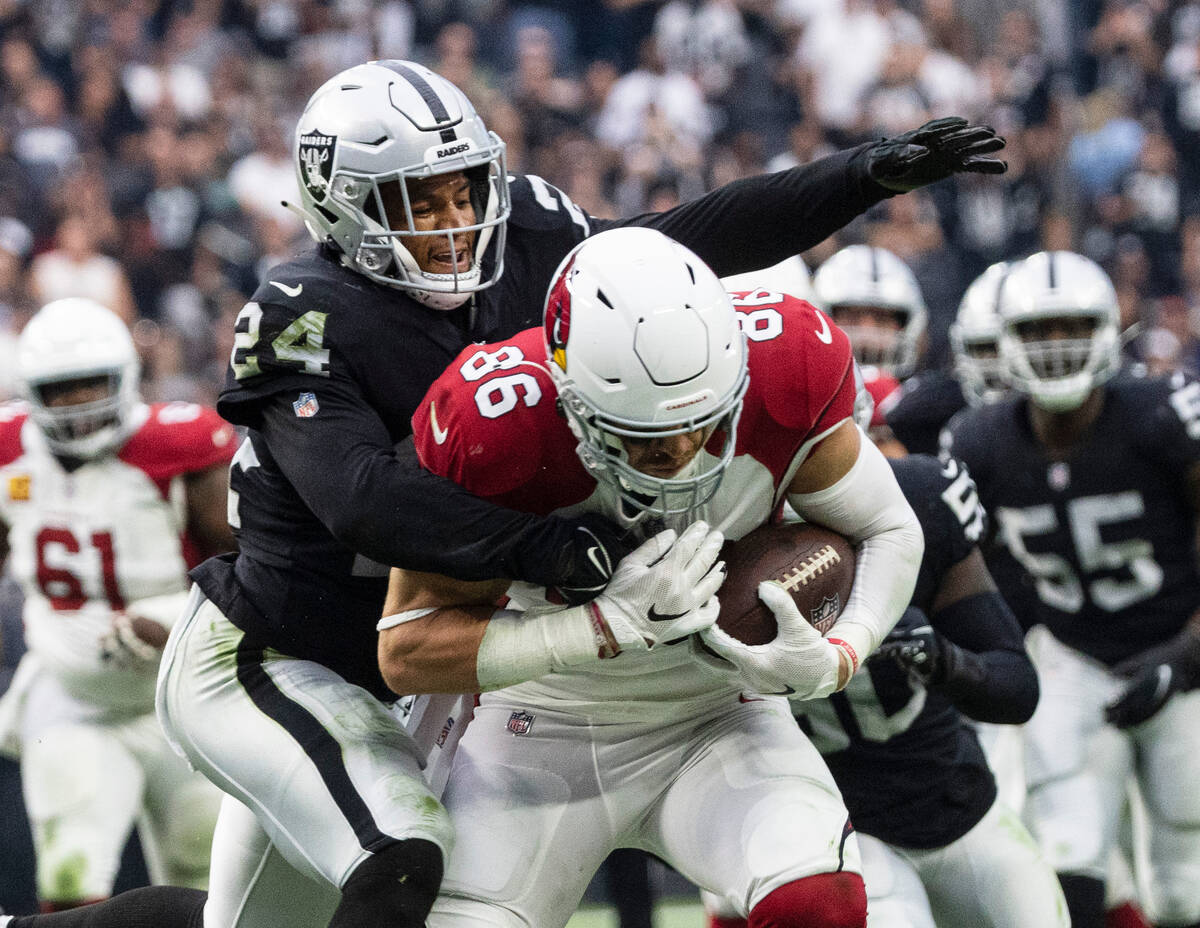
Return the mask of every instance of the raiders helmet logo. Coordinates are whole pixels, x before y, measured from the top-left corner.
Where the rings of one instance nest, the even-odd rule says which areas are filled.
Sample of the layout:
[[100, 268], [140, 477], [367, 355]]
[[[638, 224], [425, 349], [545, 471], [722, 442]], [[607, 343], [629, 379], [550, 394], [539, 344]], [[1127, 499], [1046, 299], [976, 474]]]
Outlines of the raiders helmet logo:
[[338, 137], [315, 130], [300, 135], [298, 152], [301, 174], [306, 189], [316, 202], [322, 202], [328, 193], [334, 153]]
[[552, 286], [547, 299], [544, 322], [544, 335], [551, 359], [565, 373], [567, 367], [565, 350], [569, 336], [571, 295], [569, 282], [573, 276], [574, 256], [559, 275]]

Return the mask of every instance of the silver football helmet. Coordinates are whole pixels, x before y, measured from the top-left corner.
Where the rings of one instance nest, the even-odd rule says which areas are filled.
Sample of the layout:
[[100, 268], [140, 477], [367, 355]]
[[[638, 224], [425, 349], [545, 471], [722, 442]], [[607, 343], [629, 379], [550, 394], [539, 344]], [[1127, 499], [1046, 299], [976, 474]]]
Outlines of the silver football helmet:
[[1094, 261], [1070, 251], [1039, 252], [1015, 264], [1004, 281], [998, 306], [1000, 317], [1000, 356], [1009, 381], [1041, 408], [1056, 412], [1070, 411], [1081, 405], [1093, 389], [1117, 373], [1120, 362], [1119, 310], [1116, 293], [1107, 275]]
[[[502, 274], [506, 222], [511, 210], [503, 141], [486, 128], [469, 100], [457, 87], [425, 67], [409, 61], [383, 60], [356, 66], [335, 75], [312, 95], [296, 127], [295, 150], [302, 214], [312, 238], [340, 250], [345, 264], [378, 283], [404, 290], [415, 299], [436, 309], [453, 309], [466, 301], [471, 293], [493, 285]], [[417, 230], [409, 194], [408, 181], [461, 171], [468, 177], [476, 223], [467, 227]], [[441, 236], [447, 241], [454, 268], [460, 262], [454, 236], [474, 233], [473, 251], [468, 268], [444, 274], [423, 271], [405, 244], [405, 236]], [[493, 238], [495, 259], [489, 275], [483, 275], [482, 260]]]
[[[855, 357], [862, 366], [879, 368], [882, 372], [901, 379], [914, 371], [920, 347], [920, 339], [926, 328], [928, 312], [916, 278], [906, 264], [891, 251], [866, 245], [851, 245], [840, 250], [825, 261], [813, 275], [812, 284], [816, 304], [837, 321], [850, 340]], [[858, 307], [888, 311], [895, 314], [899, 323], [899, 331], [892, 332], [868, 325], [861, 325], [838, 318], [839, 311]]]
[[1005, 393], [1006, 384], [999, 354], [1000, 322], [998, 307], [1000, 290], [1011, 267], [1011, 262], [996, 262], [971, 283], [962, 297], [955, 319], [948, 332], [954, 361], [954, 369], [969, 405], [977, 406], [996, 401]]
[[[67, 298], [49, 303], [35, 314], [19, 335], [17, 350], [17, 377], [23, 398], [29, 403], [33, 420], [40, 427], [52, 452], [68, 457], [86, 459], [99, 456], [122, 444], [134, 428], [134, 412], [141, 402], [139, 391], [140, 362], [128, 329], [116, 315], [98, 302], [84, 298]], [[105, 396], [93, 401], [64, 406], [50, 405], [55, 394], [70, 385], [93, 381], [106, 386]]]
[[[660, 517], [692, 511], [712, 497], [735, 451], [737, 422], [748, 383], [747, 350], [736, 312], [720, 280], [693, 252], [663, 234], [647, 228], [629, 227], [607, 230], [584, 240], [566, 256], [552, 279], [545, 306], [544, 329], [549, 369], [571, 428], [579, 442], [576, 453], [594, 478], [614, 488], [627, 520], [649, 513]], [[701, 431], [705, 446], [681, 472], [666, 478], [643, 473], [631, 466], [625, 443], [642, 441]]]

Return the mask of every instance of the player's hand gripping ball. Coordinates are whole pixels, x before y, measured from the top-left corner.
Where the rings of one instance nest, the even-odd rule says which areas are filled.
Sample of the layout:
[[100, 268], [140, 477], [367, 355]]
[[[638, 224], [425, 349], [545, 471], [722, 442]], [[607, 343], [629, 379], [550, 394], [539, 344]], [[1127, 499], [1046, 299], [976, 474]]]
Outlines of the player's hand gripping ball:
[[728, 634], [745, 644], [760, 645], [774, 640], [777, 629], [776, 617], [758, 597], [757, 586], [763, 580], [774, 581], [787, 590], [805, 618], [823, 635], [830, 629], [847, 603], [855, 574], [855, 552], [848, 539], [832, 531], [809, 523], [788, 523], [779, 525], [764, 525], [735, 542], [727, 542], [720, 555], [726, 561], [727, 577], [719, 592], [720, 612], [716, 624]]

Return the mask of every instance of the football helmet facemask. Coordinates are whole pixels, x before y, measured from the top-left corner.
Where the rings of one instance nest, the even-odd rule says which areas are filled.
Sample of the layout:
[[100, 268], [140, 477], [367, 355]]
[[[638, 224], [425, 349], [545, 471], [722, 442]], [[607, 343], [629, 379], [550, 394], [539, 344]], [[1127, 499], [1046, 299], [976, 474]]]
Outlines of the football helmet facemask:
[[[506, 224], [511, 208], [503, 141], [487, 129], [467, 97], [453, 84], [421, 65], [409, 61], [383, 60], [356, 66], [335, 75], [312, 95], [297, 125], [294, 151], [302, 214], [311, 237], [338, 250], [348, 266], [380, 284], [401, 289], [420, 302], [437, 309], [451, 310], [466, 301], [471, 293], [493, 285], [502, 275]], [[461, 171], [468, 178], [475, 223], [467, 227], [416, 229], [408, 182]], [[404, 242], [407, 236], [439, 236], [448, 244], [453, 273], [424, 272]], [[469, 267], [458, 271], [460, 245], [465, 234], [473, 236]], [[486, 275], [483, 266], [484, 256], [494, 239], [494, 259]]]
[[[914, 370], [920, 348], [920, 339], [926, 328], [928, 312], [916, 278], [904, 262], [889, 250], [865, 245], [851, 245], [840, 250], [825, 261], [813, 275], [812, 286], [816, 304], [830, 315], [848, 335], [856, 360], [865, 367], [872, 367], [901, 380]], [[896, 316], [900, 327], [894, 332], [877, 326], [858, 324], [846, 318], [845, 311], [857, 308], [888, 311]]]
[[1119, 310], [1115, 291], [1106, 273], [1094, 261], [1070, 251], [1039, 252], [1014, 265], [1003, 284], [998, 305], [1001, 325], [1000, 354], [1006, 375], [1015, 388], [1028, 395], [1036, 405], [1051, 412], [1065, 412], [1078, 408], [1091, 392], [1117, 372], [1120, 361]]
[[[586, 469], [600, 482], [615, 489], [623, 522], [635, 521], [647, 513], [662, 517], [691, 512], [713, 497], [736, 449], [736, 428], [748, 382], [746, 345], [732, 301], [717, 276], [688, 248], [651, 229], [630, 227], [605, 231], [583, 241], [566, 256], [553, 277], [546, 300], [544, 326], [549, 369], [570, 427], [578, 440], [577, 452]], [[702, 448], [680, 472], [668, 478], [646, 474], [632, 467], [624, 441], [643, 442], [701, 431]]]
[[[56, 455], [87, 460], [105, 454], [126, 441], [135, 424], [134, 412], [140, 404], [139, 385], [140, 363], [128, 328], [113, 312], [92, 299], [68, 298], [49, 303], [35, 314], [19, 335], [17, 350], [17, 376], [22, 396], [29, 404], [31, 417], [44, 434], [48, 446]], [[72, 387], [106, 387], [102, 398], [66, 406], [52, 405], [55, 395]]]
[[949, 338], [954, 360], [954, 371], [962, 387], [964, 396], [972, 407], [996, 401], [1005, 393], [1006, 384], [999, 354], [1000, 320], [998, 312], [1000, 289], [1011, 267], [1010, 262], [997, 262], [986, 269], [965, 291], [949, 331]]

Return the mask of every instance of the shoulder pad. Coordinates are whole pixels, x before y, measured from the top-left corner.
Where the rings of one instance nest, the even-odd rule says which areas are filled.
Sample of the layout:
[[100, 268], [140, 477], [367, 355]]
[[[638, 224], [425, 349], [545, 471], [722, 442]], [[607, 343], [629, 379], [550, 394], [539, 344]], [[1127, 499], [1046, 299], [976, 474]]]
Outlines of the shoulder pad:
[[236, 432], [211, 409], [194, 403], [170, 402], [153, 405], [145, 422], [127, 441], [118, 454], [121, 460], [143, 471], [155, 480], [166, 480], [181, 474], [201, 471], [230, 462], [237, 448]]
[[761, 291], [734, 300], [743, 330], [748, 339], [750, 381], [747, 402], [758, 401], [772, 420], [785, 427], [807, 432], [823, 422], [830, 425], [851, 414], [854, 396], [854, 383], [851, 348], [847, 336], [820, 311], [802, 299], [777, 293], [768, 295]]
[[594, 486], [574, 452], [575, 440], [558, 408], [554, 383], [541, 361], [544, 351], [541, 329], [529, 329], [504, 342], [466, 347], [427, 391], [412, 419], [415, 448], [423, 467], [452, 480], [477, 495], [522, 510], [545, 513], [585, 498]]
[[551, 231], [570, 232], [578, 242], [593, 232], [593, 224], [590, 217], [563, 192], [537, 175], [509, 175], [509, 182], [512, 210], [508, 224], [534, 232]]

